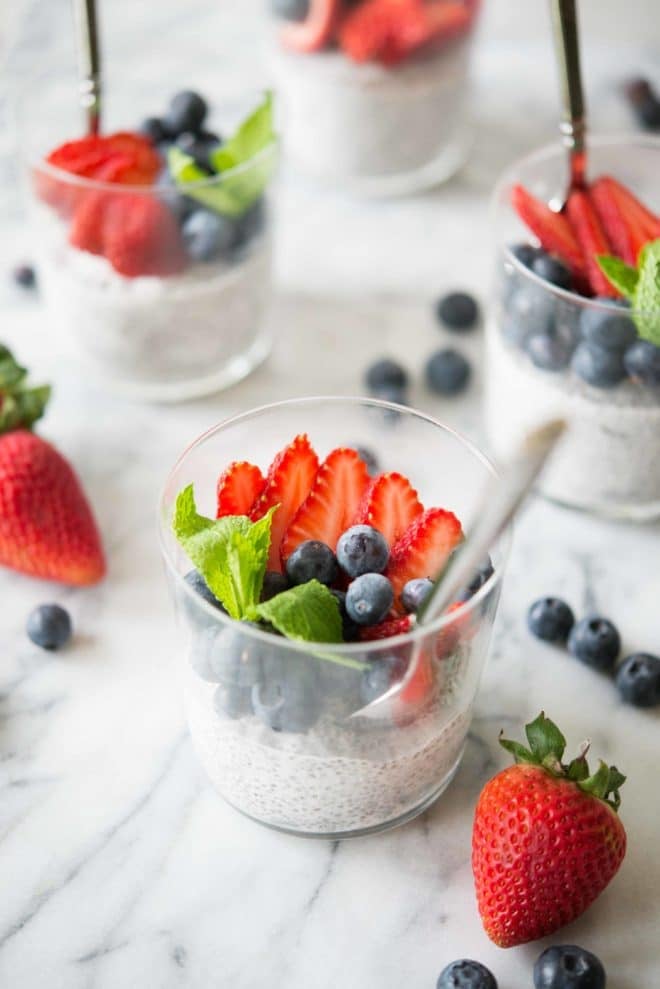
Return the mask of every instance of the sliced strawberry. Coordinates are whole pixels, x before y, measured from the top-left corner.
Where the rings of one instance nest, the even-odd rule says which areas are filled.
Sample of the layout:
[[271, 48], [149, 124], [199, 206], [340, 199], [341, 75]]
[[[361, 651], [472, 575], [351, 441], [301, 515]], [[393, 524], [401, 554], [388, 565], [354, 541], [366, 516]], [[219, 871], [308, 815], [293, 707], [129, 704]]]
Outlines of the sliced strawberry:
[[269, 469], [263, 490], [255, 502], [249, 514], [253, 520], [259, 519], [273, 506], [279, 506], [273, 517], [271, 533], [271, 542], [268, 566], [271, 570], [282, 571], [280, 548], [283, 537], [291, 521], [310, 492], [319, 468], [318, 459], [306, 434], [300, 434], [276, 456]]
[[125, 165], [115, 174], [114, 178], [105, 180], [128, 185], [149, 185], [154, 183], [162, 167], [162, 160], [150, 141], [145, 136], [132, 132], [117, 132], [104, 139], [115, 154], [124, 156]]
[[394, 471], [380, 475], [372, 480], [364, 495], [352, 524], [367, 524], [381, 532], [390, 547], [400, 538], [416, 516], [424, 510], [414, 488], [404, 476]]
[[72, 220], [69, 232], [69, 240], [70, 244], [80, 250], [99, 255], [104, 254], [104, 241], [105, 219], [112, 197], [104, 192], [86, 191], [77, 204]]
[[586, 264], [589, 283], [594, 295], [618, 297], [619, 293], [611, 284], [602, 271], [597, 261], [599, 255], [611, 254], [611, 247], [597, 214], [587, 193], [579, 189], [570, 193], [566, 206], [566, 212], [576, 237], [581, 247]]
[[560, 257], [578, 280], [588, 280], [587, 268], [580, 245], [566, 217], [551, 210], [548, 205], [534, 197], [521, 185], [515, 185], [511, 192], [511, 203], [522, 220], [536, 236], [545, 250]]
[[418, 709], [422, 707], [432, 694], [435, 678], [431, 658], [427, 651], [422, 649], [417, 658], [417, 665], [410, 678], [397, 696], [397, 709], [395, 713], [395, 720], [400, 724], [406, 724]]
[[280, 36], [283, 45], [290, 49], [301, 52], [312, 52], [321, 50], [333, 40], [340, 20], [342, 9], [342, 0], [311, 0], [307, 15], [303, 21], [299, 22], [291, 21], [282, 28]]
[[217, 518], [232, 515], [247, 515], [264, 488], [265, 480], [260, 470], [257, 466], [245, 461], [232, 462], [220, 476], [217, 483]]
[[413, 623], [413, 619], [411, 615], [404, 616], [386, 620], [376, 625], [361, 628], [359, 632], [359, 637], [361, 641], [375, 641], [389, 638], [397, 635], [404, 634], [411, 630]]
[[458, 0], [373, 0], [365, 0], [350, 11], [342, 23], [339, 34], [341, 47], [349, 57], [358, 62], [379, 61], [386, 65], [395, 65], [422, 48], [432, 45], [438, 46], [464, 32], [469, 28], [473, 15], [466, 5]]
[[408, 580], [421, 577], [435, 578], [447, 561], [452, 551], [463, 538], [461, 524], [454, 514], [446, 510], [432, 507], [416, 517], [404, 534], [392, 547], [386, 574], [392, 582], [395, 602], [398, 602], [401, 591]]
[[341, 534], [351, 525], [369, 482], [369, 477], [365, 463], [354, 449], [338, 448], [331, 452], [318, 470], [312, 489], [287, 529], [281, 548], [282, 559], [285, 560], [302, 541], [313, 539], [323, 541], [334, 550]]
[[114, 196], [104, 215], [103, 243], [105, 256], [116, 270], [125, 277], [154, 276], [163, 277], [179, 273], [186, 267], [187, 260], [179, 228], [172, 212], [155, 197], [148, 194], [131, 193]]
[[615, 253], [629, 264], [636, 265], [641, 248], [648, 242], [660, 236], [660, 220], [637, 199], [630, 192], [627, 188], [609, 176], [602, 176], [593, 183], [590, 189], [590, 197]]

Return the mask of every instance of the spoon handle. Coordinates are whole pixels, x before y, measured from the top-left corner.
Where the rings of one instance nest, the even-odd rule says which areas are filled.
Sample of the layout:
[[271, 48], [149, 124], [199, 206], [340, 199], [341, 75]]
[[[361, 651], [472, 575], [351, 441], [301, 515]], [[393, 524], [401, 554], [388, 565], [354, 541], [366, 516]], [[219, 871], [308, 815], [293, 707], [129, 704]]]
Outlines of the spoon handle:
[[576, 186], [584, 185], [584, 161], [586, 122], [580, 63], [579, 39], [576, 0], [550, 0], [555, 42], [555, 48], [560, 77], [562, 106], [562, 119], [560, 123], [560, 130], [564, 144], [569, 152], [571, 163], [571, 185]]
[[77, 47], [79, 71], [79, 86], [80, 102], [86, 117], [87, 133], [95, 135], [99, 133], [101, 120], [101, 61], [96, 0], [73, 0], [78, 42]]

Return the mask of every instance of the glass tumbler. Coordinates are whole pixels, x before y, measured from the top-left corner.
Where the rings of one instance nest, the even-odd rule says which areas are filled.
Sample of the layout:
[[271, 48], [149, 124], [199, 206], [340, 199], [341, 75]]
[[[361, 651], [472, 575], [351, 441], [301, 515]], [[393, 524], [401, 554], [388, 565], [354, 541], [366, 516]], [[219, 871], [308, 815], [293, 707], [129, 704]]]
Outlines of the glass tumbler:
[[[300, 835], [337, 838], [365, 834], [401, 824], [423, 811], [445, 790], [460, 763], [492, 631], [508, 544], [505, 537], [493, 553], [495, 572], [472, 598], [428, 626], [386, 640], [329, 645], [289, 640], [235, 621], [197, 595], [185, 578], [192, 566], [170, 531], [176, 493], [193, 482], [200, 512], [213, 516], [216, 478], [230, 461], [247, 458], [265, 469], [276, 453], [297, 434], [306, 431], [320, 458], [340, 444], [367, 447], [377, 456], [382, 470], [399, 470], [409, 477], [424, 505], [451, 508], [467, 526], [473, 518], [481, 487], [492, 477], [493, 469], [482, 454], [452, 430], [421, 413], [369, 399], [309, 398], [270, 405], [229, 419], [203, 434], [182, 455], [167, 478], [159, 509], [161, 545], [181, 635], [178, 651], [188, 725], [196, 752], [212, 784], [231, 805], [264, 825]], [[273, 725], [261, 720], [256, 698], [286, 696], [291, 691], [305, 702], [293, 717]]]
[[[627, 373], [625, 350], [610, 356], [612, 379], [607, 387], [590, 385], [577, 373], [573, 357], [587, 326], [612, 319], [626, 323], [630, 347], [637, 343], [637, 327], [643, 321], [660, 325], [660, 312], [635, 312], [615, 300], [588, 298], [555, 286], [537, 276], [516, 257], [511, 248], [517, 243], [534, 241], [510, 205], [511, 187], [519, 182], [535, 196], [547, 202], [566, 188], [565, 149], [557, 144], [543, 148], [509, 167], [494, 192], [492, 215], [497, 240], [494, 295], [487, 326], [487, 355], [485, 398], [485, 422], [494, 456], [505, 457], [528, 430], [554, 415], [568, 418], [571, 428], [540, 480], [540, 491], [557, 502], [605, 516], [644, 520], [660, 517], [660, 388]], [[587, 154], [591, 177], [608, 174], [623, 183], [648, 206], [660, 213], [660, 141], [652, 138], [592, 138]]]

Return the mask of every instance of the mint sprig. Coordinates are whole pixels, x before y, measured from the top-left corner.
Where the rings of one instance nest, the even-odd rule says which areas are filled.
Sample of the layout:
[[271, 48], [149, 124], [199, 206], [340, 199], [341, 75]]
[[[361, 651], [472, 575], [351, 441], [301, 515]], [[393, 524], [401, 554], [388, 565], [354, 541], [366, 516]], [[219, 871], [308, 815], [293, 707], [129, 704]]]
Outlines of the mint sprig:
[[[168, 168], [178, 188], [188, 196], [214, 211], [233, 218], [240, 217], [258, 200], [273, 175], [275, 164], [275, 155], [269, 154], [259, 155], [272, 145], [276, 138], [273, 120], [273, 97], [269, 90], [260, 105], [253, 110], [227, 141], [210, 152], [209, 157], [212, 168], [222, 177], [223, 173], [229, 173], [222, 181], [208, 183], [209, 176], [195, 164], [194, 159], [174, 145], [168, 150]], [[199, 188], [186, 188], [191, 184], [206, 180], [207, 184]]]
[[627, 265], [620, 259], [613, 256], [603, 255], [597, 257], [599, 266], [612, 285], [626, 298], [630, 301], [633, 311], [632, 315], [640, 336], [656, 346], [660, 346], [660, 239], [646, 244], [640, 253], [636, 268]]
[[282, 592], [271, 599], [256, 606], [251, 617], [263, 619], [288, 638], [311, 642], [338, 643], [343, 642], [341, 617], [337, 600], [327, 588], [315, 579]]

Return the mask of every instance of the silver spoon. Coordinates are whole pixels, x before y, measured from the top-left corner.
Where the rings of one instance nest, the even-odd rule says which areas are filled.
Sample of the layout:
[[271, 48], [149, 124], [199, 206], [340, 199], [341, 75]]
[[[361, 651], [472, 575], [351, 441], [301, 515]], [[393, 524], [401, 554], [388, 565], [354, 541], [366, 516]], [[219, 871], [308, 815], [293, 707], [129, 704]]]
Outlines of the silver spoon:
[[551, 13], [553, 25], [555, 48], [561, 87], [562, 114], [560, 129], [563, 143], [568, 153], [568, 187], [562, 199], [559, 195], [550, 202], [551, 209], [561, 213], [571, 191], [584, 187], [586, 164], [586, 121], [580, 63], [579, 41], [576, 0], [551, 0]]
[[84, 112], [88, 134], [95, 135], [99, 133], [101, 122], [101, 61], [96, 0], [74, 0], [74, 14], [76, 24], [80, 103]]

